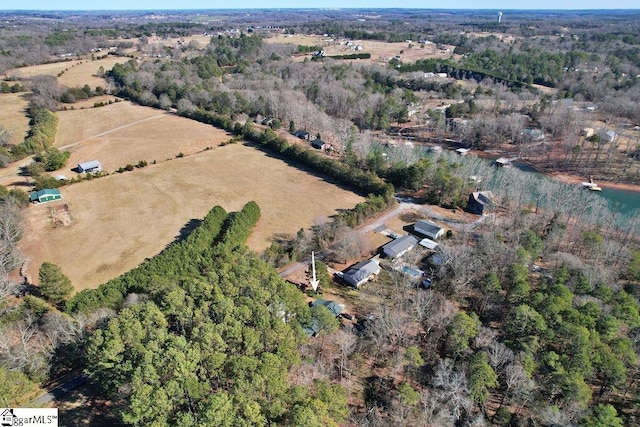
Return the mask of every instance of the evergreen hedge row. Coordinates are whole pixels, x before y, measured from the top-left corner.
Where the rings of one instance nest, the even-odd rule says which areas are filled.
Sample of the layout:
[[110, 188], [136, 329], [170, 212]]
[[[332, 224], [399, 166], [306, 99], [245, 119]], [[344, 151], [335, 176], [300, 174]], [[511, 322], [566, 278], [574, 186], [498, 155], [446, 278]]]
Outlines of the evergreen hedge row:
[[32, 105], [28, 109], [28, 115], [31, 119], [29, 133], [23, 142], [11, 148], [12, 157], [16, 160], [31, 154], [38, 153], [54, 146], [58, 123], [58, 118], [54, 113], [43, 107]]
[[197, 266], [202, 259], [203, 254], [215, 243], [221, 232], [224, 222], [230, 217], [221, 206], [215, 206], [205, 217], [200, 225], [183, 240], [174, 242], [159, 254], [130, 271], [102, 285], [96, 289], [83, 290], [75, 295], [66, 305], [66, 311], [70, 313], [78, 312], [101, 307], [118, 308], [127, 294], [133, 292], [148, 292], [154, 284], [158, 286], [162, 283], [184, 277], [197, 277], [200, 273]]

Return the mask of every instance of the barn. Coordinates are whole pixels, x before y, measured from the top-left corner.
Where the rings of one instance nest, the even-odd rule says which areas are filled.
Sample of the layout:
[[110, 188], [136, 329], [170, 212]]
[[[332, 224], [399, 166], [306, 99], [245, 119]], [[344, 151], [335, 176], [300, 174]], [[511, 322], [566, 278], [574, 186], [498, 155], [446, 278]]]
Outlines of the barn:
[[61, 200], [62, 196], [59, 189], [42, 189], [42, 190], [30, 193], [30, 201], [35, 202], [44, 203], [57, 200]]
[[87, 162], [79, 163], [77, 167], [77, 171], [80, 173], [89, 173], [98, 172], [102, 171], [102, 167], [99, 161], [97, 160], [92, 160]]

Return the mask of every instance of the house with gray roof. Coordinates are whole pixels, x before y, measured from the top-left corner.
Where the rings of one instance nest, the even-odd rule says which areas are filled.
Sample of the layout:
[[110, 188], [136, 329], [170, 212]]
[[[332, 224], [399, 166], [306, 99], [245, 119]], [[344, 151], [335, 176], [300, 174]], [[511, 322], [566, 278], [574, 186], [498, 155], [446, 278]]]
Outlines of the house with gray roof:
[[344, 272], [342, 276], [345, 282], [354, 287], [357, 288], [379, 274], [381, 269], [377, 259], [368, 259], [370, 260], [365, 260], [354, 265]]
[[88, 173], [101, 172], [102, 168], [101, 163], [97, 160], [91, 160], [91, 161], [80, 163], [77, 166], [77, 171], [80, 173]]
[[308, 140], [310, 137], [310, 133], [302, 129], [298, 129], [292, 134], [296, 137], [300, 139]]
[[418, 239], [411, 235], [405, 235], [407, 236], [402, 236], [388, 243], [382, 247], [382, 251], [384, 254], [386, 256], [393, 259], [399, 258], [414, 248], [418, 243]]
[[467, 206], [467, 211], [475, 214], [482, 215], [486, 215], [492, 211], [495, 206], [494, 197], [491, 191], [481, 191], [477, 192], [474, 192], [469, 195]]
[[436, 240], [444, 234], [444, 228], [440, 227], [431, 221], [421, 220], [414, 224], [414, 231], [431, 239]]
[[602, 141], [606, 143], [610, 143], [614, 141], [617, 137], [617, 133], [612, 130], [607, 130], [602, 136]]
[[327, 148], [327, 144], [322, 140], [319, 138], [317, 138], [311, 141], [311, 146], [316, 149], [323, 150]]

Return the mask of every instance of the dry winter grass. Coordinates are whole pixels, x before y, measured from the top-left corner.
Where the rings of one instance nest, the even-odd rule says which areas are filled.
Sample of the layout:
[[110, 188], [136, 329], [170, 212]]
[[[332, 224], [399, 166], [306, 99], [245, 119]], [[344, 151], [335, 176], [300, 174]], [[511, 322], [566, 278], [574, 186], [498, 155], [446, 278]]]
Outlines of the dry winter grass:
[[130, 60], [130, 58], [120, 57], [109, 57], [107, 58], [93, 61], [91, 60], [83, 61], [80, 65], [76, 65], [64, 72], [59, 78], [59, 82], [62, 86], [73, 87], [77, 86], [81, 87], [87, 84], [93, 89], [98, 86], [105, 87], [105, 80], [102, 78], [97, 76], [98, 69], [102, 66], [105, 72], [110, 70], [115, 64], [124, 63]]
[[56, 77], [61, 73], [63, 73], [58, 79], [59, 84], [63, 86], [72, 87], [78, 86], [81, 87], [87, 84], [93, 89], [97, 86], [105, 86], [105, 80], [95, 75], [101, 65], [105, 71], [109, 70], [117, 63], [122, 63], [127, 62], [131, 58], [117, 57], [108, 57], [108, 58], [97, 60], [83, 60], [79, 59], [71, 61], [67, 61], [13, 69], [6, 72], [6, 76], [22, 79], [30, 79], [39, 75], [50, 75]]
[[[377, 62], [386, 61], [396, 56], [400, 56], [401, 60], [405, 62], [413, 62], [418, 59], [435, 58], [448, 58], [452, 53], [453, 47], [449, 45], [449, 51], [445, 52], [438, 50], [435, 44], [426, 44], [423, 49], [415, 40], [411, 45], [406, 42], [389, 43], [380, 41], [362, 40], [352, 40], [353, 45], [360, 45], [364, 48], [360, 51], [352, 51], [349, 47], [332, 42], [329, 37], [302, 35], [279, 35], [264, 40], [267, 43], [284, 43], [296, 45], [313, 46], [321, 46], [327, 55], [340, 55], [354, 53], [371, 53], [371, 59], [358, 61]], [[302, 61], [304, 57], [298, 57]]]
[[16, 144], [21, 142], [29, 129], [29, 119], [25, 114], [25, 110], [28, 104], [24, 94], [14, 93], [7, 94], [0, 94], [0, 125], [13, 133], [11, 143]]
[[117, 128], [128, 126], [138, 121], [162, 115], [162, 111], [152, 108], [139, 106], [129, 102], [121, 102], [101, 107], [82, 110], [70, 110], [57, 112], [59, 120], [58, 131], [56, 137], [56, 147], [62, 147], [89, 139], [106, 132], [112, 131]]
[[76, 60], [37, 65], [33, 66], [17, 68], [6, 71], [5, 75], [11, 78], [26, 79], [30, 79], [39, 75], [50, 75], [55, 76], [66, 69], [82, 62], [82, 60], [76, 59]]
[[101, 162], [105, 171], [112, 172], [130, 163], [134, 164], [141, 160], [151, 163], [155, 161], [160, 162], [176, 157], [179, 153], [189, 155], [219, 144], [230, 139], [231, 135], [219, 129], [152, 108], [138, 106], [127, 102], [121, 102], [102, 107], [83, 110], [57, 112], [60, 119], [56, 145], [71, 152], [71, 156], [67, 164], [69, 170], [80, 162], [96, 159]]
[[248, 201], [255, 200], [262, 208], [262, 217], [248, 243], [252, 249], [261, 250], [269, 246], [269, 238], [276, 233], [294, 233], [302, 227], [310, 226], [315, 218], [334, 214], [336, 209], [352, 207], [363, 199], [359, 196], [335, 186], [325, 180], [295, 168], [254, 148], [241, 145], [228, 145], [182, 158], [62, 188], [63, 203], [67, 203], [76, 222], [72, 226], [53, 228], [47, 205], [31, 205], [25, 213], [25, 234], [20, 246], [29, 260], [27, 270], [32, 279], [36, 281], [39, 265], [45, 260], [61, 266], [63, 270], [72, 280], [76, 289], [92, 288], [136, 266], [146, 258], [155, 255], [176, 238], [181, 228], [192, 219], [202, 218], [216, 203], [231, 211], [238, 210]]

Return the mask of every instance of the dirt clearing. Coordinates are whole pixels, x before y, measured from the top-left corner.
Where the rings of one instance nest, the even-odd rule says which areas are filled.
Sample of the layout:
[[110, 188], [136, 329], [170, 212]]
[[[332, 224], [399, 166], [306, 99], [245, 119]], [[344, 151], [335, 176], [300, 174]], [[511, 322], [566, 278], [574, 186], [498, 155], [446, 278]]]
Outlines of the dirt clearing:
[[29, 260], [27, 273], [34, 279], [41, 262], [48, 261], [59, 265], [72, 281], [76, 289], [92, 288], [135, 267], [146, 258], [155, 255], [178, 236], [180, 229], [192, 219], [201, 219], [214, 205], [219, 204], [229, 211], [235, 211], [251, 200], [255, 200], [262, 208], [262, 216], [249, 242], [250, 248], [260, 251], [269, 245], [269, 238], [276, 233], [295, 233], [302, 227], [309, 227], [316, 218], [335, 214], [337, 209], [352, 207], [364, 199], [352, 192], [342, 189], [323, 179], [295, 168], [252, 147], [235, 144], [215, 148], [195, 155], [61, 188], [64, 200], [58, 204], [67, 204], [75, 223], [69, 226], [53, 228], [49, 205], [32, 205], [25, 211], [25, 229], [21, 248]]

